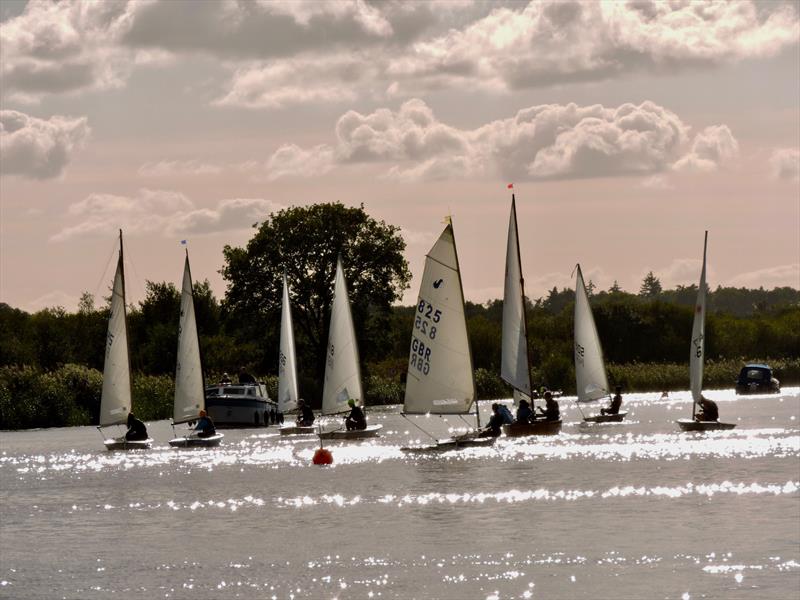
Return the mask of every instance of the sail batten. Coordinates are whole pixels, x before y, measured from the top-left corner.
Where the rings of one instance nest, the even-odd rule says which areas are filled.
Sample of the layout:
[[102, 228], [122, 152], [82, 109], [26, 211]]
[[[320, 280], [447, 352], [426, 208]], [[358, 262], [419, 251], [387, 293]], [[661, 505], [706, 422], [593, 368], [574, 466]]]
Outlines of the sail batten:
[[577, 402], [586, 402], [598, 400], [609, 395], [609, 387], [603, 357], [602, 349], [585, 286], [580, 265], [577, 265], [576, 286], [574, 314], [574, 356], [577, 396]]
[[468, 414], [476, 398], [472, 359], [467, 332], [463, 293], [452, 225], [448, 224], [427, 255], [418, 298], [410, 351], [403, 412], [410, 414]]
[[173, 419], [173, 424], [180, 424], [197, 419], [198, 412], [205, 408], [204, 383], [197, 325], [193, 296], [193, 289], [188, 254], [187, 252], [182, 283], [175, 388]]
[[120, 232], [120, 251], [113, 284], [107, 333], [99, 423], [101, 427], [126, 423], [128, 414], [131, 410], [130, 367], [129, 363], [126, 318], [126, 304], [122, 247], [122, 238]]
[[706, 230], [704, 240], [703, 260], [694, 316], [690, 349], [690, 386], [694, 403], [698, 403], [701, 397], [702, 389], [704, 362], [704, 339], [706, 304], [706, 257], [708, 233]]
[[278, 392], [278, 412], [286, 413], [296, 408], [298, 399], [298, 380], [296, 362], [296, 353], [289, 295], [289, 286], [285, 272], [283, 278], [283, 287], [281, 319]]
[[322, 414], [329, 415], [349, 411], [348, 400], [363, 401], [363, 397], [357, 344], [341, 257], [338, 257], [334, 287], [334, 296], [331, 315], [322, 404]]
[[501, 378], [526, 397], [531, 397], [531, 385], [528, 352], [528, 341], [523, 280], [520, 255], [518, 230], [514, 196], [512, 202], [508, 229], [503, 306]]

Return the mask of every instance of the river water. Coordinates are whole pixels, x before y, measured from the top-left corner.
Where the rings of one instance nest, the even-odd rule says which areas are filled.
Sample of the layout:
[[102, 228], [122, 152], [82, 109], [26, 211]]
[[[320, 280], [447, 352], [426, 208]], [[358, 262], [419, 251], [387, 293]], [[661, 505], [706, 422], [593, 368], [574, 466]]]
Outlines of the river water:
[[783, 599], [800, 597], [800, 390], [792, 387], [779, 396], [738, 397], [726, 389], [707, 393], [719, 403], [721, 419], [738, 423], [735, 430], [699, 434], [679, 432], [673, 420], [691, 414], [689, 393], [626, 395], [623, 408], [630, 412], [625, 423], [585, 426], [573, 401], [562, 398], [563, 431], [553, 438], [499, 439], [493, 448], [410, 455], [400, 447], [428, 441], [416, 424], [440, 437], [464, 423], [458, 418], [402, 417], [397, 406], [370, 410], [370, 422], [383, 424], [383, 436], [371, 442], [330, 444], [336, 463], [330, 468], [310, 464], [317, 442], [308, 437], [281, 438], [273, 429], [228, 430], [219, 449], [177, 450], [166, 446], [172, 432], [167, 421], [148, 424], [157, 443], [151, 451], [106, 453], [97, 430], [90, 427], [0, 433], [0, 597], [7, 598], [570, 598], [722, 598]]

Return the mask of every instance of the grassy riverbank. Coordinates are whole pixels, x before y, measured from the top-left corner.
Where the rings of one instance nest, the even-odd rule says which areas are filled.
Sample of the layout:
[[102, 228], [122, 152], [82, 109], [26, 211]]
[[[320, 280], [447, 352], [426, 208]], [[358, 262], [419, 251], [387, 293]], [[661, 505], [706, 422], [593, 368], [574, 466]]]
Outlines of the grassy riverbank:
[[[89, 425], [97, 422], [102, 384], [102, 372], [79, 365], [68, 364], [50, 371], [28, 367], [0, 367], [0, 429], [7, 430], [46, 427]], [[687, 365], [678, 363], [631, 363], [607, 365], [610, 385], [622, 385], [626, 392], [686, 390], [689, 385]], [[174, 388], [172, 377], [134, 374], [132, 378], [133, 405], [137, 415], [146, 422], [171, 417]], [[402, 403], [404, 395], [404, 386], [399, 377], [382, 374], [377, 370], [364, 381], [367, 405]], [[744, 360], [708, 360], [705, 366], [704, 384], [706, 388], [731, 388]], [[508, 398], [512, 391], [496, 373], [483, 369], [476, 369], [476, 384], [480, 399]], [[552, 389], [561, 389], [567, 394], [574, 394], [574, 374], [571, 363], [545, 377], [538, 370], [533, 371], [534, 382], [546, 381]], [[800, 385], [800, 358], [762, 361], [771, 365], [783, 386]], [[264, 379], [271, 397], [277, 397], [277, 377], [269, 376]]]

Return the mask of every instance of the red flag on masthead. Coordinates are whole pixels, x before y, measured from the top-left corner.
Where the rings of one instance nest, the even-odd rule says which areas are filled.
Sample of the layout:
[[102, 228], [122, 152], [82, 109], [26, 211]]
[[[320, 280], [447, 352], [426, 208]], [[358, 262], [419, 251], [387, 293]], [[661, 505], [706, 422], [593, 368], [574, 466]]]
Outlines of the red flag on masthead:
[[513, 183], [509, 183], [507, 186], [508, 189], [513, 189], [514, 186]]

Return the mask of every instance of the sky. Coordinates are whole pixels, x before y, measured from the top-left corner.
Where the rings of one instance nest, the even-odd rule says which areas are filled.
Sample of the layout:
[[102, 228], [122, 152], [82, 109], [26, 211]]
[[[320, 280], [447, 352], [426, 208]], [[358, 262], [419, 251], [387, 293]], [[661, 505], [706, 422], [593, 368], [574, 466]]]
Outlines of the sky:
[[284, 207], [334, 201], [363, 206], [371, 216], [401, 227], [413, 279], [403, 302], [414, 303], [425, 255], [442, 229], [445, 215], [452, 215], [466, 299], [479, 303], [502, 296], [511, 182], [516, 195], [526, 293], [535, 299], [554, 287], [574, 287], [574, 264], [602, 290], [615, 283], [634, 293], [651, 269], [666, 288], [698, 282], [704, 230], [709, 230], [708, 279], [710, 286], [800, 286], [800, 2], [483, 2], [310, 2], [135, 0], [57, 2], [4, 0], [0, 5], [0, 301], [31, 312], [56, 305], [74, 311], [83, 291], [104, 297], [111, 283], [118, 228], [124, 230], [128, 296], [131, 303], [143, 299], [146, 280], [181, 282], [184, 240], [188, 240], [194, 278], [208, 279], [219, 299], [224, 296], [222, 247], [246, 245], [255, 224]]

